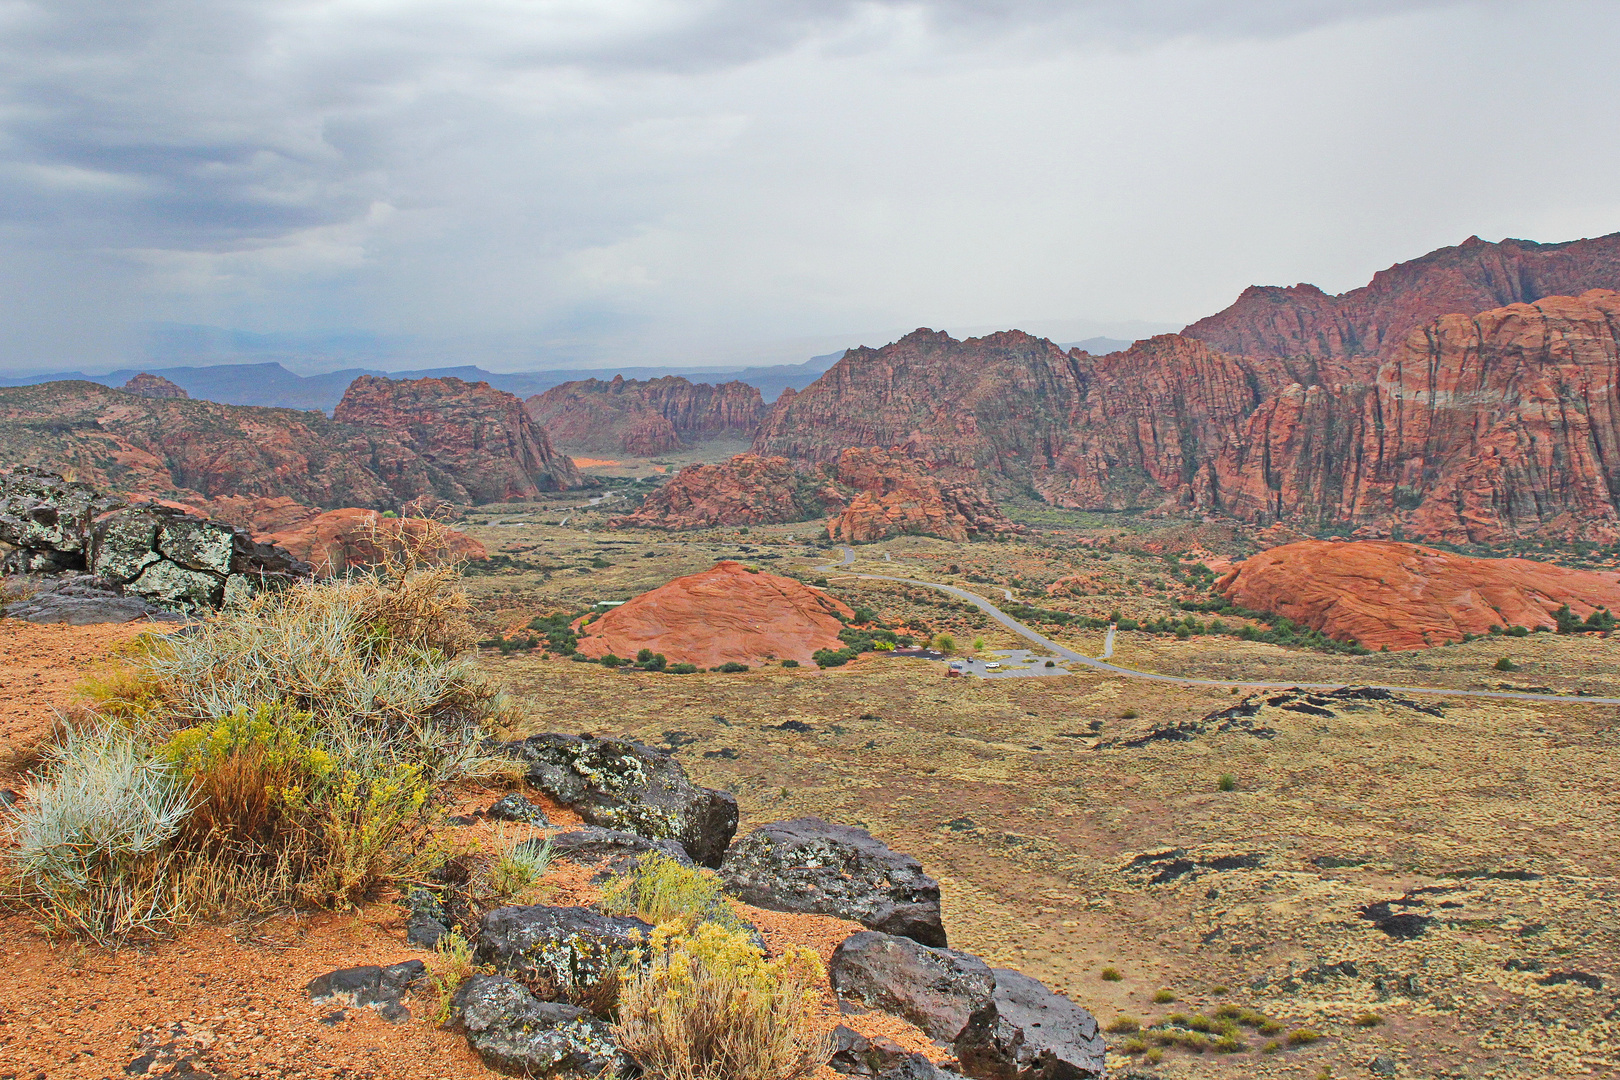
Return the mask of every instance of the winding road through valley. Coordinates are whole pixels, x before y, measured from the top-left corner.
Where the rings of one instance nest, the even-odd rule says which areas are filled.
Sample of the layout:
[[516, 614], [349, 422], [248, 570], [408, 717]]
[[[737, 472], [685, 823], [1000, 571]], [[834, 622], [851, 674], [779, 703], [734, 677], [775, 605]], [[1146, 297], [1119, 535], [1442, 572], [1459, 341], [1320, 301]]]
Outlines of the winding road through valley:
[[[1008, 629], [1068, 661], [1121, 677], [1192, 686], [1234, 687], [1260, 689], [1284, 689], [1333, 690], [1344, 683], [1308, 683], [1250, 682], [1167, 675], [1135, 670], [1108, 662], [1106, 658], [1111, 656], [1114, 628], [1110, 627], [1102, 658], [1091, 657], [1059, 644], [1006, 614], [988, 600], [976, 594], [948, 584], [895, 576], [850, 571], [853, 576], [865, 579], [892, 581], [938, 590], [974, 605]], [[1439, 687], [1365, 684], [1399, 693], [1587, 704], [1620, 704], [1620, 698], [1576, 695], [1443, 688]], [[840, 545], [841, 561], [815, 567], [823, 571], [845, 570], [853, 566], [855, 554], [851, 547]], [[1011, 593], [1003, 589], [1010, 601]]]

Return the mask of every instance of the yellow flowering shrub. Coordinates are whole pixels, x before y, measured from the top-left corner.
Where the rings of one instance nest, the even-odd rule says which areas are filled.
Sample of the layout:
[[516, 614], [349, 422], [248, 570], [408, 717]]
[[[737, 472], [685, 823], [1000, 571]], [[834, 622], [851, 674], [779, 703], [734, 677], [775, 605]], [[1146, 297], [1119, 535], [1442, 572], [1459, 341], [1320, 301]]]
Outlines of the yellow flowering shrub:
[[793, 948], [770, 960], [744, 933], [691, 917], [658, 926], [651, 938], [653, 961], [638, 973], [625, 971], [614, 1034], [619, 1045], [648, 1075], [667, 1080], [799, 1080], [814, 1073], [830, 1054], [829, 1038], [821, 1031], [814, 1005], [826, 973], [818, 957], [807, 949]]

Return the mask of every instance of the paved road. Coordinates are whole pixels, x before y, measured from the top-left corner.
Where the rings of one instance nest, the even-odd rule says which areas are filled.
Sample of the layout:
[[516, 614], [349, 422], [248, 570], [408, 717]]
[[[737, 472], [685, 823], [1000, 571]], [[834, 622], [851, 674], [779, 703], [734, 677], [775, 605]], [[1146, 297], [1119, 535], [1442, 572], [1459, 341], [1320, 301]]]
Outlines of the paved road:
[[[1138, 671], [1084, 655], [1057, 643], [1007, 615], [988, 600], [968, 591], [946, 584], [892, 576], [860, 573], [859, 578], [894, 581], [938, 590], [973, 604], [995, 620], [1021, 636], [1050, 650], [1053, 654], [1073, 662], [1122, 677], [1192, 686], [1235, 687], [1261, 689], [1287, 689], [1292, 688], [1328, 690], [1339, 688], [1344, 683], [1296, 683], [1250, 682], [1185, 677]], [[1514, 700], [1620, 705], [1620, 698], [1499, 691], [1455, 689], [1437, 687], [1392, 685], [1378, 688], [1404, 693]], [[817, 567], [821, 570], [833, 570], [853, 565], [855, 553], [852, 548], [841, 545], [842, 561]], [[1104, 651], [1105, 658], [1112, 655], [1112, 627]]]

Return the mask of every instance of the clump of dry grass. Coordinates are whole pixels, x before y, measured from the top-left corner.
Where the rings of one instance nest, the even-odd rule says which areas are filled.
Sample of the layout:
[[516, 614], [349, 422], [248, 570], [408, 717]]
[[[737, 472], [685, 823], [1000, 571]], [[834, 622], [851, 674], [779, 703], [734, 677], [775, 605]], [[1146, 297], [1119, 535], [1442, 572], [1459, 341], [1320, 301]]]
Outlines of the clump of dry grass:
[[617, 1043], [646, 1074], [668, 1080], [799, 1080], [810, 1075], [830, 1056], [830, 1042], [819, 1028], [812, 1004], [826, 975], [818, 958], [808, 950], [792, 949], [770, 961], [746, 936], [713, 923], [688, 919], [661, 925], [652, 936], [653, 961], [642, 973], [627, 979], [620, 992], [619, 1021], [613, 1026]]

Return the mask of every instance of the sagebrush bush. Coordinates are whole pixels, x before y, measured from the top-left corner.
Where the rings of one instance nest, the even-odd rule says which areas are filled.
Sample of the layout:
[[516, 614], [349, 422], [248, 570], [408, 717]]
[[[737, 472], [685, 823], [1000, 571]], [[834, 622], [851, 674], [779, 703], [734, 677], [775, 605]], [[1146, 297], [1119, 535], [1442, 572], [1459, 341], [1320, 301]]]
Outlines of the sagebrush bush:
[[47, 767], [32, 788], [30, 801], [8, 826], [11, 841], [9, 885], [26, 909], [38, 916], [47, 931], [79, 933], [106, 944], [172, 921], [184, 912], [172, 870], [175, 858], [169, 844], [181, 829], [192, 806], [187, 787], [173, 767], [154, 759], [142, 740], [120, 726], [104, 723], [71, 731], [50, 751]]
[[619, 1046], [647, 1075], [666, 1080], [795, 1080], [812, 1075], [831, 1054], [830, 1040], [821, 1030], [815, 1007], [826, 972], [814, 952], [795, 947], [770, 960], [745, 935], [718, 925], [689, 919], [662, 925], [652, 935], [653, 960], [643, 972], [627, 978], [620, 990], [619, 1017], [612, 1031]]
[[[16, 895], [49, 923], [108, 940], [209, 910], [262, 910], [291, 902], [333, 907], [353, 904], [390, 881], [410, 877], [423, 867], [430, 795], [444, 782], [494, 767], [480, 745], [510, 707], [476, 672], [470, 652], [475, 642], [454, 568], [434, 565], [420, 556], [432, 536], [392, 551], [374, 572], [264, 594], [176, 635], [144, 637], [123, 663], [87, 681], [60, 748], [36, 773], [35, 790], [49, 792], [19, 824], [23, 839], [11, 856]], [[172, 796], [161, 817], [167, 832], [146, 835], [137, 858], [99, 854], [97, 871], [65, 876], [46, 852], [47, 817], [82, 803], [110, 822], [151, 818], [160, 779]], [[96, 785], [89, 777], [120, 768], [130, 782]], [[128, 898], [136, 893], [164, 898], [138, 904]]]
[[543, 878], [553, 858], [550, 840], [539, 843], [529, 840], [508, 844], [503, 832], [495, 837], [499, 850], [488, 873], [490, 889], [497, 899], [505, 904], [520, 899]]
[[609, 914], [632, 914], [655, 925], [686, 917], [718, 924], [729, 929], [742, 930], [745, 925], [725, 898], [719, 876], [712, 871], [683, 865], [662, 852], [652, 851], [642, 856], [630, 871], [615, 876], [604, 885], [599, 907]]

